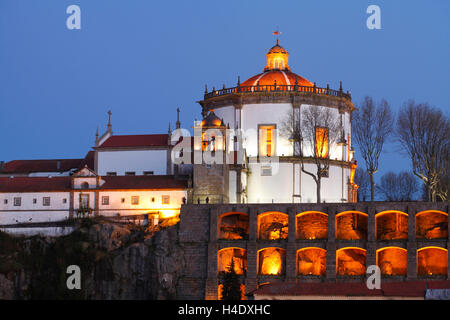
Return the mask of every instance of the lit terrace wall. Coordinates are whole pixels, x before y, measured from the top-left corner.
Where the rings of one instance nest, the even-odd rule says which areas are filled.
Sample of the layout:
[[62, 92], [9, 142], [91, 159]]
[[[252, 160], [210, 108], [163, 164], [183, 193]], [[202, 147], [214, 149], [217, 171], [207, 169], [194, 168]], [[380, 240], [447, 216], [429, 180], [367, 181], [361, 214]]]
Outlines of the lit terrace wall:
[[305, 212], [301, 213], [296, 216], [296, 230], [297, 238], [304, 240], [323, 239], [327, 239], [328, 233], [328, 218], [327, 214], [320, 212], [310, 211], [312, 212]]
[[382, 275], [395, 276], [402, 276], [406, 275], [407, 271], [407, 250], [402, 248], [396, 247], [385, 247], [377, 250], [377, 265], [380, 267]]
[[297, 275], [307, 275], [324, 276], [326, 273], [326, 250], [321, 248], [310, 247], [312, 248], [304, 248], [297, 251]]
[[406, 213], [398, 211], [386, 211], [379, 213], [375, 216], [376, 222], [376, 239], [379, 240], [408, 239], [408, 216]]

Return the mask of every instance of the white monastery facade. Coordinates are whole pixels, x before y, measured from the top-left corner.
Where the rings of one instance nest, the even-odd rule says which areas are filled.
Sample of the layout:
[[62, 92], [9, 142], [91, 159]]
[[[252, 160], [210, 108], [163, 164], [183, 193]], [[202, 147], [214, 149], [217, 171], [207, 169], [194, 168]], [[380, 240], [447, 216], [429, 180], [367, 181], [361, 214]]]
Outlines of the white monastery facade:
[[[320, 202], [355, 202], [357, 186], [352, 182], [356, 165], [351, 144], [351, 115], [354, 108], [349, 92], [344, 93], [342, 89], [319, 88], [315, 84], [292, 72], [288, 63], [288, 52], [278, 43], [268, 51], [265, 70], [232, 88], [205, 90], [204, 98], [201, 102], [203, 120], [194, 123], [194, 137], [180, 136], [181, 125], [177, 116], [176, 130], [163, 134], [133, 135], [113, 135], [110, 112], [106, 132], [100, 136], [97, 131], [94, 148], [82, 159], [16, 160], [5, 163], [0, 161], [0, 228], [63, 221], [81, 215], [120, 217], [152, 216], [157, 219], [178, 216], [182, 203], [301, 203], [316, 202], [320, 193]], [[313, 132], [308, 133], [306, 128], [312, 128]], [[307, 122], [315, 114], [314, 121]]]

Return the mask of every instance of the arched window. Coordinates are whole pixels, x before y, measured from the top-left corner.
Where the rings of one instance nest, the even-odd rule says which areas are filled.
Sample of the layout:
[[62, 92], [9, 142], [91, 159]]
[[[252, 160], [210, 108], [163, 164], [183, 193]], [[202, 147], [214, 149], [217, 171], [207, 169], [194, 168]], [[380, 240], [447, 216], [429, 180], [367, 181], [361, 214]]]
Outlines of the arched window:
[[81, 184], [81, 188], [84, 189], [89, 189], [89, 183], [88, 182], [84, 182]]

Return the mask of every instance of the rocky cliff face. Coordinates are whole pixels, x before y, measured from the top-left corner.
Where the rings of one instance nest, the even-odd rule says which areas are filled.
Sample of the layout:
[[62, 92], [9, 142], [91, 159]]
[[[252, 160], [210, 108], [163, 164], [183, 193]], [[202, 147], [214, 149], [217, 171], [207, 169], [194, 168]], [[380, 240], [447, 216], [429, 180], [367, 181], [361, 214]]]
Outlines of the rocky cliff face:
[[[56, 238], [33, 237], [29, 238], [14, 238], [0, 232], [0, 299], [176, 299], [178, 281], [182, 276], [186, 266], [183, 247], [178, 243], [178, 225], [161, 229], [155, 232], [139, 226], [107, 222], [84, 221], [78, 223], [74, 232], [67, 236]], [[78, 265], [81, 270], [81, 290], [69, 290], [66, 284], [67, 278], [71, 275], [66, 273], [69, 265]]]

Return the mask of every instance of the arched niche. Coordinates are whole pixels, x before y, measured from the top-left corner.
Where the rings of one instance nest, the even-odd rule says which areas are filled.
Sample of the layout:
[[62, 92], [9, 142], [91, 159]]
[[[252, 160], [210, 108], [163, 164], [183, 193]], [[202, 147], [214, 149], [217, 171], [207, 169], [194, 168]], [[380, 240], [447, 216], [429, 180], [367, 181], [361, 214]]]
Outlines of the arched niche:
[[246, 273], [247, 265], [247, 250], [241, 248], [233, 247], [227, 247], [229, 248], [224, 248], [218, 251], [217, 264], [217, 269], [218, 273], [228, 272], [232, 262], [233, 262], [234, 266], [234, 271], [239, 275], [243, 275]]
[[263, 275], [280, 276], [285, 274], [285, 266], [286, 250], [281, 248], [273, 247], [268, 247], [270, 248], [265, 248], [258, 251], [258, 274]]
[[447, 275], [448, 269], [448, 252], [445, 248], [429, 246], [431, 247], [425, 247], [417, 250], [417, 274], [423, 276], [443, 275]]
[[306, 248], [302, 248], [297, 251], [297, 275], [305, 275], [326, 276], [326, 250], [321, 248], [315, 247], [310, 247]]
[[400, 211], [383, 211], [375, 215], [375, 220], [376, 240], [391, 240], [408, 239], [408, 214]]
[[365, 275], [366, 271], [366, 250], [361, 248], [353, 247], [346, 247], [336, 251], [336, 263], [337, 275], [346, 276], [360, 276]]
[[336, 215], [336, 239], [347, 240], [367, 240], [367, 235], [368, 215], [365, 213], [357, 211], [346, 211], [340, 213]]
[[435, 210], [426, 210], [416, 214], [416, 219], [415, 223], [416, 227], [416, 238], [421, 239], [429, 239], [448, 238], [448, 214], [444, 212]]
[[280, 212], [272, 211], [274, 212], [266, 212], [258, 215], [258, 239], [265, 240], [273, 240], [286, 239], [288, 236], [288, 215], [284, 213]]
[[397, 247], [385, 247], [377, 250], [376, 253], [377, 264], [380, 268], [382, 275], [393, 276], [405, 276], [407, 273], [407, 250], [403, 248]]
[[297, 214], [296, 219], [296, 229], [297, 239], [306, 240], [327, 239], [328, 235], [328, 215], [322, 212], [318, 211], [308, 211]]
[[219, 217], [218, 230], [218, 239], [235, 240], [247, 240], [249, 233], [249, 218], [248, 214], [241, 212], [228, 212], [223, 214]]

